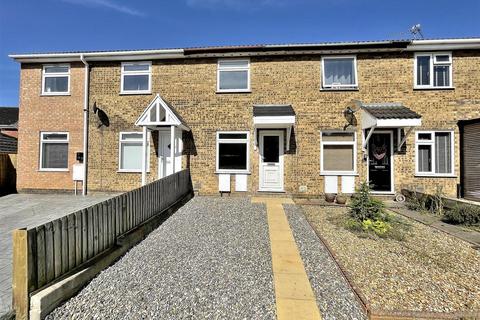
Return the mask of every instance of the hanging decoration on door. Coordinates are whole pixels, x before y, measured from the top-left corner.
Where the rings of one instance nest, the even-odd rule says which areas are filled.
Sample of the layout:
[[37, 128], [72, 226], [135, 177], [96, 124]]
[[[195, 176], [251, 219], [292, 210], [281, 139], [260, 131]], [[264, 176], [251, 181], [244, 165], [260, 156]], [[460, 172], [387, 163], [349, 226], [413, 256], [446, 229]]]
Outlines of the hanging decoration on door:
[[387, 152], [387, 148], [386, 144], [385, 144], [381, 146], [377, 146], [374, 144], [372, 144], [372, 151], [373, 155], [376, 160], [382, 160], [385, 156]]

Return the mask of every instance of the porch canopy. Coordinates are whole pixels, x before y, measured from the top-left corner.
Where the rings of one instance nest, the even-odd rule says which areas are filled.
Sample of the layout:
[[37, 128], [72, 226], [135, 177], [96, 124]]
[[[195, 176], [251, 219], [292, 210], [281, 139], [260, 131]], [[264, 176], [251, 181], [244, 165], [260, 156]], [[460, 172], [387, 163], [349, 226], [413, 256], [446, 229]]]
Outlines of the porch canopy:
[[253, 112], [254, 134], [255, 149], [257, 145], [257, 141], [256, 134], [257, 129], [286, 129], [287, 134], [286, 137], [287, 141], [286, 146], [286, 150], [289, 150], [290, 141], [292, 129], [295, 123], [296, 118], [294, 108], [290, 105], [253, 105]]
[[175, 163], [174, 159], [175, 147], [175, 129], [178, 128], [184, 131], [190, 131], [190, 129], [186, 123], [171, 104], [166, 101], [158, 94], [157, 94], [150, 104], [146, 108], [134, 124], [143, 128], [142, 159], [142, 185], [145, 185], [146, 181], [146, 171], [148, 158], [147, 151], [147, 134], [148, 130], [157, 130], [161, 128], [170, 127], [170, 154], [172, 161], [172, 172], [175, 173]]
[[363, 144], [364, 151], [371, 136], [376, 128], [395, 128], [399, 129], [408, 128], [403, 138], [398, 145], [398, 150], [400, 150], [409, 135], [415, 127], [421, 126], [421, 115], [404, 106], [400, 103], [377, 103], [365, 104], [361, 103], [361, 109], [363, 110], [362, 119], [362, 129], [370, 129], [368, 134]]

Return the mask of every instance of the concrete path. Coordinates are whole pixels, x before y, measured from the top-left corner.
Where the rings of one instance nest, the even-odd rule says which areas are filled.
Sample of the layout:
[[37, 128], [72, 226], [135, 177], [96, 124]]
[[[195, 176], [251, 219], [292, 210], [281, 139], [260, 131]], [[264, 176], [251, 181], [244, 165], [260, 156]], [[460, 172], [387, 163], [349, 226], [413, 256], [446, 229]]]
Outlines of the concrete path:
[[11, 278], [12, 250], [11, 233], [13, 229], [26, 227], [30, 228], [89, 206], [102, 201], [111, 197], [111, 195], [98, 195], [85, 197], [79, 196], [60, 194], [11, 194], [0, 198], [0, 316], [10, 310], [11, 306]]
[[476, 248], [480, 248], [480, 232], [460, 226], [446, 223], [441, 220], [441, 216], [436, 216], [431, 214], [425, 213], [421, 213], [417, 211], [410, 210], [406, 208], [400, 208], [389, 208], [390, 210], [407, 217], [424, 224], [430, 226], [447, 233], [453, 236], [470, 243]]
[[292, 199], [270, 198], [252, 198], [252, 202], [257, 203], [259, 202], [266, 203], [271, 248], [272, 264], [274, 279], [277, 316], [278, 320], [300, 319], [311, 320], [321, 319], [320, 313], [316, 303], [316, 298], [314, 294], [303, 264], [299, 251], [283, 208], [283, 203], [293, 204]]

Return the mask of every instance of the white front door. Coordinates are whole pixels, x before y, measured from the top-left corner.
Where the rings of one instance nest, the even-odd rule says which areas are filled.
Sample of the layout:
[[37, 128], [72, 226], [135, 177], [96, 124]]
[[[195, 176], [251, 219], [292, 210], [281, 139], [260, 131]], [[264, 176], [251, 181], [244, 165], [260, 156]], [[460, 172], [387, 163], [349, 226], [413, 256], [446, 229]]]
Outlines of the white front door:
[[170, 147], [171, 140], [169, 131], [159, 131], [158, 156], [158, 177], [159, 179], [171, 174], [172, 172], [171, 158]]
[[284, 132], [279, 130], [273, 130], [263, 131], [263, 130], [259, 132], [260, 155], [259, 168], [259, 175], [260, 179], [259, 188], [260, 191], [284, 191], [284, 187], [283, 183], [284, 179], [283, 157], [284, 149]]

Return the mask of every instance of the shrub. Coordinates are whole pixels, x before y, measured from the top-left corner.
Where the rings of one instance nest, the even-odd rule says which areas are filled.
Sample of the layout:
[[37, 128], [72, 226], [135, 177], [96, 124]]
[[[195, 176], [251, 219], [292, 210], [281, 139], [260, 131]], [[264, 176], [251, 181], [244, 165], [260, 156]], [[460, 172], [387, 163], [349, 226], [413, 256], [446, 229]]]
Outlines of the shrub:
[[369, 219], [362, 221], [362, 227], [364, 231], [372, 231], [379, 236], [383, 236], [384, 235], [392, 229], [392, 227], [390, 223], [384, 221], [378, 220], [373, 221]]
[[369, 193], [369, 185], [364, 181], [360, 186], [356, 193], [351, 200], [349, 213], [351, 217], [357, 221], [362, 222], [369, 219], [372, 220], [379, 220], [388, 221], [388, 216], [384, 209], [384, 205], [382, 201], [372, 198]]
[[471, 225], [480, 224], [480, 206], [460, 204], [462, 205], [456, 205], [452, 210], [446, 210], [444, 217], [444, 221], [455, 224], [460, 224]]

